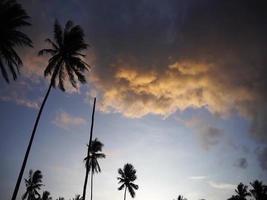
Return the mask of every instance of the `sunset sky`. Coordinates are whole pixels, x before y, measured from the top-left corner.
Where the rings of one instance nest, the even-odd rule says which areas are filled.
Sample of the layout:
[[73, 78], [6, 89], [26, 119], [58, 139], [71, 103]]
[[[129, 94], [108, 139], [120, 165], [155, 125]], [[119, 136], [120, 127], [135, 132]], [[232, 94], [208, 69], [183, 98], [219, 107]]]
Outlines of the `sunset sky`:
[[[86, 154], [86, 144], [88, 143], [93, 96], [97, 96], [94, 136], [104, 143], [103, 151], [107, 158], [100, 161], [102, 173], [95, 175], [94, 200], [112, 199], [117, 200], [123, 199], [123, 191], [118, 191], [117, 170], [127, 163], [132, 163], [137, 171], [137, 183], [140, 187], [136, 194], [136, 200], [173, 200], [180, 194], [191, 200], [198, 200], [202, 198], [209, 200], [225, 200], [234, 193], [234, 189], [239, 182], [247, 184], [257, 178], [267, 184], [267, 8], [263, 1], [241, 0], [229, 1], [223, 0], [56, 0], [19, 0], [31, 18], [32, 26], [22, 29], [33, 39], [34, 47], [17, 49], [24, 63], [18, 81], [7, 84], [0, 76], [0, 199], [10, 199], [39, 106], [48, 87], [49, 80], [43, 77], [43, 71], [47, 64], [48, 57], [37, 57], [37, 51], [48, 46], [43, 40], [53, 37], [53, 25], [56, 18], [63, 26], [69, 18], [84, 29], [86, 42], [91, 45], [86, 54], [86, 61], [93, 67], [87, 75], [88, 84], [80, 87], [76, 90], [70, 88], [64, 93], [57, 89], [53, 89], [43, 112], [24, 175], [26, 179], [29, 169], [40, 169], [44, 176], [44, 189], [50, 191], [54, 199], [63, 196], [67, 200], [82, 192], [85, 169], [83, 159]], [[23, 180], [17, 200], [26, 189]]]

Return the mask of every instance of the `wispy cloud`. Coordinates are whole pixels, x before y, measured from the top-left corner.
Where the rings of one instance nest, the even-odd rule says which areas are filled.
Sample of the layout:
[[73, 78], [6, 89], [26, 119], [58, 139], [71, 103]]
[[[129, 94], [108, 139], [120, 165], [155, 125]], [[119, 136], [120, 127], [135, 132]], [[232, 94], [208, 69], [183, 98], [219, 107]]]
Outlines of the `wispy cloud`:
[[39, 98], [34, 98], [30, 97], [29, 93], [34, 89], [29, 86], [31, 84], [21, 80], [20, 80], [15, 83], [11, 85], [5, 86], [2, 87], [0, 91], [0, 101], [11, 102], [12, 102], [18, 105], [34, 109], [38, 109], [40, 104], [41, 99]]
[[208, 184], [212, 187], [218, 189], [227, 190], [231, 190], [235, 188], [236, 186], [236, 185], [228, 183], [221, 182], [209, 181], [208, 180]]
[[205, 176], [192, 176], [188, 178], [191, 180], [204, 180], [208, 178]]
[[53, 123], [57, 126], [61, 128], [68, 129], [72, 127], [74, 127], [81, 126], [86, 124], [86, 120], [82, 117], [74, 116], [68, 113], [64, 112], [59, 112], [61, 113], [58, 113], [53, 121]]

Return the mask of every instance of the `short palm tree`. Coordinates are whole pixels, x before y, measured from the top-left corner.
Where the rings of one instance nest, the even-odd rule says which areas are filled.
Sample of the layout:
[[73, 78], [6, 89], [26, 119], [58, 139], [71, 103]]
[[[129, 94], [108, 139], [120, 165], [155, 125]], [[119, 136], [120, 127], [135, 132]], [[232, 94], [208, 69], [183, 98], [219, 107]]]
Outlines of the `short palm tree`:
[[27, 46], [32, 47], [32, 42], [27, 35], [19, 30], [22, 27], [26, 26], [30, 26], [29, 19], [30, 18], [20, 4], [19, 4], [14, 0], [1, 0], [0, 3], [0, 62], [0, 67], [1, 73], [6, 82], [9, 82], [9, 77], [8, 72], [10, 72], [14, 80], [16, 79], [19, 72], [19, 68], [22, 64], [22, 61], [18, 55], [15, 48], [19, 46]]
[[50, 93], [52, 87], [56, 88], [56, 84], [63, 91], [65, 91], [64, 82], [67, 76], [69, 81], [73, 87], [77, 88], [77, 80], [82, 84], [86, 83], [86, 80], [84, 72], [89, 69], [89, 65], [83, 61], [84, 54], [82, 54], [82, 51], [87, 49], [87, 45], [84, 40], [84, 36], [83, 29], [78, 25], [74, 25], [72, 21], [68, 21], [65, 26], [64, 31], [56, 20], [54, 27], [54, 41], [47, 39], [45, 40], [51, 45], [51, 49], [44, 49], [39, 52], [39, 55], [47, 54], [51, 56], [48, 62], [48, 64], [44, 72], [45, 76], [51, 75], [50, 84], [47, 91], [39, 110], [34, 126], [28, 146], [25, 155], [21, 169], [15, 188], [12, 198], [12, 200], [15, 200], [20, 184], [29, 154], [39, 121], [45, 104]]
[[125, 189], [124, 190], [124, 200], [126, 200], [126, 194], [127, 188], [132, 198], [136, 197], [135, 196], [135, 190], [138, 190], [139, 186], [133, 183], [137, 178], [136, 174], [136, 170], [134, 168], [132, 164], [127, 163], [127, 164], [124, 165], [123, 169], [120, 168], [118, 171], [120, 177], [118, 177], [119, 182], [120, 186], [118, 189], [119, 190]]
[[180, 194], [177, 198], [177, 200], [188, 200], [185, 198], [181, 195]]
[[250, 192], [255, 199], [256, 200], [266, 200], [267, 198], [267, 186], [263, 185], [261, 181], [256, 180], [253, 182], [249, 184], [252, 186], [252, 190], [251, 188]]
[[44, 191], [40, 200], [52, 200], [52, 197], [50, 196], [50, 192], [46, 191]]
[[105, 154], [101, 153], [102, 151], [103, 143], [102, 143], [96, 138], [92, 141], [91, 146], [89, 152], [89, 156], [83, 159], [87, 163], [84, 165], [88, 168], [88, 172], [91, 172], [91, 200], [92, 200], [93, 196], [93, 177], [95, 173], [97, 173], [101, 172], [101, 170], [100, 166], [98, 162], [98, 159], [105, 158]]
[[246, 200], [247, 197], [251, 195], [250, 194], [248, 191], [248, 186], [244, 185], [243, 183], [239, 183], [237, 187], [237, 189], [235, 189], [235, 191], [239, 200]]
[[42, 185], [42, 174], [40, 170], [36, 170], [34, 173], [32, 170], [30, 170], [28, 179], [25, 179], [26, 188], [26, 192], [23, 194], [22, 199], [25, 200], [25, 199], [30, 200], [35, 200], [40, 199], [39, 189], [40, 191]]

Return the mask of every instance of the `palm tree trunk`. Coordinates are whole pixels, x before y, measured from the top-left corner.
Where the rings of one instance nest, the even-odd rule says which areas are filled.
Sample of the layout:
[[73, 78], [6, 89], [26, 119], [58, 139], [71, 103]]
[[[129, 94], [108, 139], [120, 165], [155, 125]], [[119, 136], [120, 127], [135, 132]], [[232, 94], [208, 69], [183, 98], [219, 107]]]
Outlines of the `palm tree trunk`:
[[26, 165], [27, 161], [31, 148], [32, 144], [36, 131], [40, 118], [41, 115], [46, 102], [51, 90], [52, 86], [51, 82], [45, 96], [38, 113], [34, 126], [30, 139], [26, 152], [24, 158], [20, 172], [18, 177], [14, 191], [12, 196], [12, 200], [15, 200], [20, 186], [21, 181]]
[[124, 196], [124, 200], [126, 200], [126, 193], [127, 187], [125, 186]]
[[[91, 146], [93, 132], [94, 120], [95, 106], [96, 102], [96, 98], [94, 98], [94, 102], [93, 106], [92, 117], [91, 124], [90, 135], [88, 149], [87, 154], [87, 158], [89, 158], [89, 154]], [[85, 200], [86, 196], [86, 191], [88, 179], [89, 171], [88, 164], [88, 160], [90, 159], [87, 159], [86, 162], [86, 171], [84, 184], [83, 191], [83, 198], [81, 199]]]
[[91, 200], [93, 199], [93, 175], [94, 175], [92, 170], [91, 177]]

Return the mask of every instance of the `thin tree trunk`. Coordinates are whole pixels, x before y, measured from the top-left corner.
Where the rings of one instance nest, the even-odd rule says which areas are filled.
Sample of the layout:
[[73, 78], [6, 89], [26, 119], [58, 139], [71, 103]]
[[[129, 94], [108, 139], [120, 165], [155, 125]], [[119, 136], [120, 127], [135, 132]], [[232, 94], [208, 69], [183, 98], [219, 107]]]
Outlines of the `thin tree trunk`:
[[89, 154], [91, 146], [93, 132], [94, 120], [95, 106], [96, 102], [96, 98], [94, 98], [94, 101], [92, 115], [92, 119], [91, 124], [90, 135], [88, 147], [87, 156], [88, 159], [86, 161], [86, 171], [84, 184], [83, 191], [83, 198], [81, 199], [85, 200], [86, 196], [86, 191], [88, 179], [89, 171], [88, 164], [89, 158]]
[[52, 86], [51, 82], [45, 96], [38, 113], [34, 126], [30, 139], [25, 155], [20, 172], [18, 177], [14, 191], [12, 196], [12, 200], [15, 200], [20, 186], [21, 180], [23, 176], [24, 171], [26, 166], [27, 161], [31, 148], [32, 144], [37, 128], [40, 118], [41, 115], [46, 102], [52, 87]]
[[91, 200], [93, 199], [93, 176], [94, 174], [92, 170], [91, 177]]
[[124, 199], [125, 200], [126, 200], [126, 193], [127, 187], [125, 186]]

